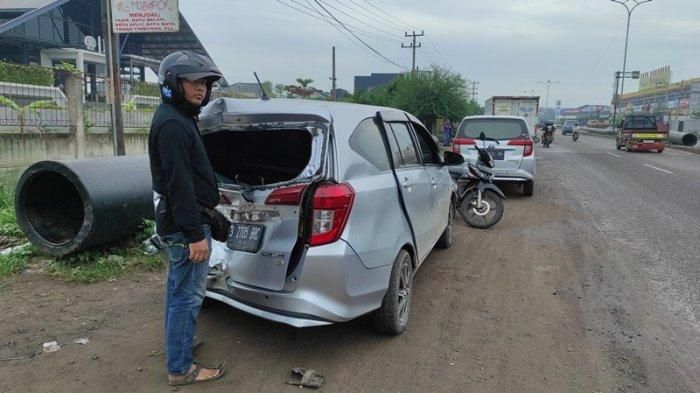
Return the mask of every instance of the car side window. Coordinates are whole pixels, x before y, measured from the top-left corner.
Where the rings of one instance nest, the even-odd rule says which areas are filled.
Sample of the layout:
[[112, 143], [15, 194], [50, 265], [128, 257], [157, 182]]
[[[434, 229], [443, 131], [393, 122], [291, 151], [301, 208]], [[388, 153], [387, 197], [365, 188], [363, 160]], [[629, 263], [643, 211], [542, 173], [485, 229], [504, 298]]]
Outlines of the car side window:
[[380, 131], [378, 127], [372, 118], [367, 118], [358, 124], [356, 128], [353, 132], [349, 140], [350, 148], [369, 162], [374, 166], [381, 171], [385, 171], [390, 169], [390, 165], [389, 160]]
[[407, 167], [421, 165], [418, 157], [418, 153], [415, 146], [409, 129], [407, 124], [402, 122], [390, 122], [390, 126], [396, 139], [397, 144], [403, 163], [399, 166], [403, 167]]
[[432, 142], [432, 138], [427, 130], [421, 125], [412, 121], [411, 124], [416, 132], [416, 135], [419, 143], [424, 165], [436, 165], [440, 164], [439, 155], [436, 148]]

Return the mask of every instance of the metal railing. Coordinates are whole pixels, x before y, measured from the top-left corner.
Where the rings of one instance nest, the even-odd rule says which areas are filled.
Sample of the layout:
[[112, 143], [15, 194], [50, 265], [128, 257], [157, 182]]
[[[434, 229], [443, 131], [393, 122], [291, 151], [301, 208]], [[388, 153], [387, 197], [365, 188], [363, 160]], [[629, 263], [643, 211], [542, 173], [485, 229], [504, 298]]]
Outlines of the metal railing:
[[[4, 81], [0, 80], [0, 132], [38, 133], [51, 132], [67, 132], [71, 127], [68, 108], [72, 104], [79, 104], [83, 114], [82, 119], [86, 132], [104, 131], [111, 128], [110, 106], [106, 89], [108, 81], [103, 75], [83, 74], [84, 103], [71, 103], [65, 88], [65, 75], [57, 71], [54, 86], [44, 86]], [[148, 129], [154, 112], [160, 101], [157, 84], [122, 80], [122, 113], [124, 128], [128, 131], [142, 131]]]

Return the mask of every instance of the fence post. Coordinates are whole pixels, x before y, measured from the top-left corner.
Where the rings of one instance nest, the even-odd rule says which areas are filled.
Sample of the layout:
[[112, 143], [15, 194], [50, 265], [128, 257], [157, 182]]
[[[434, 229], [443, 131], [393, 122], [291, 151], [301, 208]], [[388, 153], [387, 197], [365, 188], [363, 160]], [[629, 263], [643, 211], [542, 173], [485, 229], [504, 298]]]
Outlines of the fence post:
[[70, 73], [66, 79], [65, 87], [68, 100], [68, 111], [71, 135], [73, 134], [75, 142], [75, 158], [85, 158], [85, 152], [86, 142], [85, 129], [83, 119], [84, 101], [83, 74]]

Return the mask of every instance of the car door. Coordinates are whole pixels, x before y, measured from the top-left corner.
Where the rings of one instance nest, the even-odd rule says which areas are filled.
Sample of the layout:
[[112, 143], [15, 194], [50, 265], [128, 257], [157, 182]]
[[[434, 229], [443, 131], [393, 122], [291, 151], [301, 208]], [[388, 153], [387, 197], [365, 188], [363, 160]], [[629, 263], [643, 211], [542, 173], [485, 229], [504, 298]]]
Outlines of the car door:
[[385, 123], [388, 141], [394, 162], [397, 177], [409, 218], [413, 227], [419, 261], [423, 260], [430, 250], [433, 240], [431, 219], [432, 215], [433, 186], [421, 160], [419, 150], [416, 145], [410, 126], [407, 121], [393, 121]]
[[432, 198], [430, 206], [431, 214], [429, 218], [431, 225], [431, 245], [435, 244], [447, 225], [448, 215], [451, 199], [452, 191], [454, 184], [448, 172], [446, 167], [442, 166], [439, 156], [439, 149], [432, 139], [429, 132], [418, 122], [412, 121], [411, 123], [420, 150], [423, 166], [430, 180], [432, 188]]

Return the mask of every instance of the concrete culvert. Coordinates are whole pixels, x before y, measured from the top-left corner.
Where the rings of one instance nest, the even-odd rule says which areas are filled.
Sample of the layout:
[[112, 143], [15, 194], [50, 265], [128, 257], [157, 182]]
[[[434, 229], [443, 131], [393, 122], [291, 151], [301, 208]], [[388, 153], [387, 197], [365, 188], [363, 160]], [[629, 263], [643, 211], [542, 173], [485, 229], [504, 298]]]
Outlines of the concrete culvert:
[[15, 193], [15, 211], [18, 224], [31, 243], [45, 253], [59, 256], [110, 243], [134, 233], [144, 219], [153, 217], [153, 197], [148, 156], [126, 156], [63, 162], [59, 161], [41, 161], [29, 167], [20, 178]]
[[669, 141], [674, 144], [686, 146], [691, 147], [696, 145], [698, 140], [697, 135], [690, 133], [671, 131], [669, 134]]

